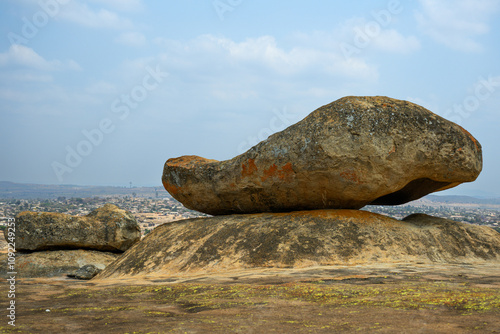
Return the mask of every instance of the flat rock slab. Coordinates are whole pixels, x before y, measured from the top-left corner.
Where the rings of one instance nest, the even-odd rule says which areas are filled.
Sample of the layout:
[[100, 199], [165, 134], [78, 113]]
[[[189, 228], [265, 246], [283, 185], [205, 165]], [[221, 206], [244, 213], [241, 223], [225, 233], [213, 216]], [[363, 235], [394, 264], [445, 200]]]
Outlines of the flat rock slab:
[[380, 284], [415, 281], [423, 281], [444, 282], [456, 284], [472, 284], [488, 288], [500, 289], [500, 270], [498, 262], [492, 261], [486, 261], [482, 263], [465, 263], [455, 264], [418, 261], [413, 263], [405, 262], [386, 263], [382, 262], [356, 265], [343, 265], [317, 266], [301, 268], [261, 268], [239, 269], [207, 273], [192, 273], [180, 272], [174, 275], [166, 275], [161, 272], [149, 273], [143, 275], [125, 276], [118, 276], [93, 280], [92, 283], [101, 283], [105, 285], [121, 285], [125, 286], [136, 284], [144, 285], [151, 284], [177, 284], [181, 283], [202, 284], [256, 284], [261, 285], [290, 283], [295, 282], [327, 282], [331, 284], [339, 283], [358, 284]]
[[402, 204], [422, 197], [429, 193], [454, 187], [461, 183], [475, 181], [482, 168], [482, 147], [471, 134], [458, 125], [443, 118], [420, 106], [410, 102], [384, 97], [345, 97], [315, 110], [303, 120], [272, 136], [231, 160], [219, 161], [193, 156], [186, 156], [170, 159], [165, 163], [162, 179], [165, 189], [188, 208], [213, 215], [245, 213], [276, 212], [322, 209], [358, 209], [368, 204], [387, 205]]
[[[93, 249], [103, 251], [123, 252], [140, 240], [140, 228], [134, 216], [129, 212], [111, 204], [107, 204], [84, 216], [74, 216], [58, 213], [41, 213], [25, 211], [20, 213], [16, 218], [16, 250], [23, 251], [55, 250], [60, 249]], [[5, 235], [8, 230], [4, 230]]]
[[305, 268], [317, 266], [350, 265], [377, 263], [477, 263], [493, 262], [500, 264], [500, 234], [491, 228], [466, 224], [420, 214], [412, 215], [402, 221], [370, 212], [355, 210], [316, 210], [287, 213], [275, 213], [221, 216], [183, 220], [159, 226], [99, 274], [95, 279], [129, 277], [137, 275], [155, 275], [170, 276], [218, 273], [237, 270], [271, 268]]
[[[57, 250], [55, 251], [42, 251], [30, 253], [16, 253], [15, 262], [15, 267], [16, 277], [24, 278], [43, 277], [49, 277], [64, 276], [68, 274], [72, 274], [83, 266], [88, 265], [93, 265], [99, 269], [103, 269], [117, 258], [119, 254], [107, 252], [103, 252], [92, 250]], [[4, 277], [8, 276], [6, 271], [8, 267], [7, 262], [7, 254], [2, 254], [0, 258], [0, 263], [2, 266], [0, 269], [0, 275]]]

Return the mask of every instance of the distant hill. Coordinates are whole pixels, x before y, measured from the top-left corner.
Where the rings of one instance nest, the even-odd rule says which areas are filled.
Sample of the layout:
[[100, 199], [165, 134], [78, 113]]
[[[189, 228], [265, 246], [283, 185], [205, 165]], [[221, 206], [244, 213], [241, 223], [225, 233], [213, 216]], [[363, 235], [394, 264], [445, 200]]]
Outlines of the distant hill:
[[127, 195], [134, 195], [140, 197], [155, 197], [157, 192], [159, 197], [169, 196], [162, 186], [154, 187], [132, 187], [92, 186], [64, 185], [51, 185], [31, 184], [17, 183], [4, 181], [0, 181], [0, 198], [31, 199], [53, 199], [59, 197], [81, 197], [81, 198], [98, 196]]
[[446, 203], [459, 203], [466, 204], [464, 203], [473, 204], [500, 204], [500, 198], [478, 198], [469, 196], [449, 195], [444, 196], [436, 195], [428, 195], [424, 198], [433, 202]]
[[[0, 198], [31, 199], [54, 199], [58, 197], [78, 197], [82, 198], [98, 196], [117, 196], [134, 195], [138, 197], [156, 197], [157, 192], [159, 197], [171, 197], [165, 190], [162, 185], [155, 187], [133, 187], [93, 186], [65, 185], [51, 185], [33, 184], [17, 183], [4, 181], [0, 181]], [[428, 195], [423, 198], [436, 203], [448, 203], [491, 204], [500, 204], [500, 198], [492, 198], [488, 199], [465, 196], [458, 196], [450, 195], [446, 196], [434, 195]]]

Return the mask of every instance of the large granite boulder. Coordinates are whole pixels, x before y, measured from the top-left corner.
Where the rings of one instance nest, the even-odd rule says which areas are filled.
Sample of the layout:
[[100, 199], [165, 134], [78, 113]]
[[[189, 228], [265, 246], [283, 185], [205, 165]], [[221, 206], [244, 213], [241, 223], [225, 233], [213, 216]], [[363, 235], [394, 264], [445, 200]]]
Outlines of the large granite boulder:
[[123, 210], [112, 204], [105, 204], [104, 206], [93, 211], [85, 216], [73, 216], [57, 213], [39, 213], [26, 211], [19, 214], [16, 218], [16, 251], [32, 251], [66, 249], [91, 249], [103, 251], [123, 252], [139, 241], [141, 236], [139, 226], [135, 218], [130, 212]]
[[[87, 250], [80, 249], [76, 250], [64, 250], [42, 251], [28, 253], [16, 252], [15, 265], [16, 276], [21, 278], [48, 277], [64, 276], [70, 274], [72, 274], [83, 266], [92, 265], [101, 270], [118, 258], [119, 254], [110, 252], [105, 252], [93, 250]], [[7, 273], [8, 271], [7, 254], [0, 254], [0, 276], [4, 277], [8, 277]]]
[[158, 226], [141, 241], [104, 269], [95, 279], [114, 278], [133, 276], [189, 276], [193, 274], [206, 274], [230, 271], [252, 270], [256, 268], [300, 268], [335, 265], [351, 265], [381, 263], [500, 263], [500, 234], [491, 228], [467, 224], [421, 214], [411, 215], [402, 221], [374, 213], [358, 210], [313, 210], [287, 213], [265, 213], [188, 219]]
[[337, 208], [358, 209], [368, 204], [397, 205], [417, 199], [429, 193], [454, 187], [461, 183], [475, 181], [482, 168], [482, 153], [480, 144], [471, 134], [461, 127], [413, 103], [386, 97], [346, 97], [317, 109], [301, 121], [274, 135], [231, 160], [219, 161], [192, 156], [169, 159], [165, 164], [162, 179], [165, 189], [188, 208], [214, 215], [241, 213], [274, 212]]

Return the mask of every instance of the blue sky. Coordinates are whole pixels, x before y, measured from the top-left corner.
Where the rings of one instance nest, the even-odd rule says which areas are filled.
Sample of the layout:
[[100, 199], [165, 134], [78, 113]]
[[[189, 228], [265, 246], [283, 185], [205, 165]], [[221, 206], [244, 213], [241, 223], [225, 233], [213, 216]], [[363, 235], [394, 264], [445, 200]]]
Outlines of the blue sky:
[[466, 127], [483, 145], [484, 169], [478, 180], [441, 193], [499, 197], [500, 143], [500, 0], [342, 1], [311, 1], [211, 0], [155, 1], [133, 0], [3, 0], [0, 7], [0, 180], [34, 183], [108, 185], [159, 185], [164, 162], [171, 157], [192, 154], [220, 160], [232, 158], [268, 136], [298, 121], [315, 109], [346, 95], [383, 95], [414, 102]]

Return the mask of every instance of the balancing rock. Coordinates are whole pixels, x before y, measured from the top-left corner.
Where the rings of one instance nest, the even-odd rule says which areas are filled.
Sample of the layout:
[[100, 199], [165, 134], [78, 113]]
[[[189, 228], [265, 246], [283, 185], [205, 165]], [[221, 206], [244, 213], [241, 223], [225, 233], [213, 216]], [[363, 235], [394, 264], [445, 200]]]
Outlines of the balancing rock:
[[301, 121], [271, 136], [242, 154], [226, 161], [217, 161], [194, 156], [186, 156], [170, 159], [165, 164], [162, 179], [163, 185], [168, 192], [188, 208], [213, 215], [343, 208], [358, 209], [368, 204], [383, 205], [398, 205], [420, 198], [430, 193], [454, 187], [464, 182], [475, 181], [482, 168], [482, 152], [480, 143], [468, 132], [460, 126], [443, 118], [416, 104], [406, 101], [377, 96], [373, 97], [345, 97], [317, 109]]

